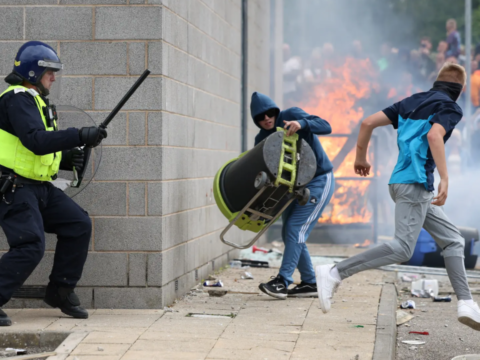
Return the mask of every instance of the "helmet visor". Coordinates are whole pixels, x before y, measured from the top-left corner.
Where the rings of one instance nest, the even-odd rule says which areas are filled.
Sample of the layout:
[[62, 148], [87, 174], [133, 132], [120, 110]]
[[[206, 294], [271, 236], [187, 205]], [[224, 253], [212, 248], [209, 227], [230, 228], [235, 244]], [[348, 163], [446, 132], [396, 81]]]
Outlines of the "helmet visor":
[[54, 71], [58, 71], [63, 70], [63, 65], [62, 63], [46, 60], [39, 60], [38, 63], [39, 66], [51, 69]]

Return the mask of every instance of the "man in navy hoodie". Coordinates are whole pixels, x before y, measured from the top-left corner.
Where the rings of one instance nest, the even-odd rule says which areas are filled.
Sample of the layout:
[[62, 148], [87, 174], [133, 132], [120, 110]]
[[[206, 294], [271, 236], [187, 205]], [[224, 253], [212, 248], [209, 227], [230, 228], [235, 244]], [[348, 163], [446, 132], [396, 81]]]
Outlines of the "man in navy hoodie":
[[[317, 135], [331, 134], [331, 127], [328, 122], [314, 115], [310, 115], [301, 109], [296, 107], [291, 108], [281, 111], [269, 96], [257, 92], [253, 92], [250, 108], [252, 117], [255, 123], [261, 130], [255, 138], [255, 146], [267, 137], [275, 132], [277, 127], [288, 128], [287, 136], [298, 132], [299, 137], [307, 142], [314, 152], [317, 162], [317, 168], [315, 176], [307, 186], [310, 191], [310, 198], [307, 204], [301, 207], [296, 199], [285, 211], [282, 215], [283, 223], [282, 236], [285, 246], [283, 259], [279, 274], [267, 283], [263, 283], [258, 287], [265, 293], [280, 300], [288, 297], [304, 297], [317, 296], [315, 274], [307, 247], [305, 243], [311, 231], [320, 217], [324, 208], [329, 202], [334, 190], [334, 177], [332, 171], [332, 165], [321, 145]], [[293, 283], [292, 275], [297, 267], [301, 275], [301, 283], [292, 289], [288, 290], [288, 286]]]

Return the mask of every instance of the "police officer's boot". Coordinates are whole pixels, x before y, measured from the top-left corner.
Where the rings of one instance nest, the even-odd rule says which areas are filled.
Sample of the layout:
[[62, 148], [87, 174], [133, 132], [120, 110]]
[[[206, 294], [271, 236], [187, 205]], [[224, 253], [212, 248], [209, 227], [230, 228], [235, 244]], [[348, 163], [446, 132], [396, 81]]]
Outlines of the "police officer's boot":
[[6, 313], [0, 309], [0, 326], [11, 326], [12, 323], [10, 319]]
[[74, 288], [67, 288], [57, 287], [54, 283], [49, 283], [47, 287], [44, 299], [44, 302], [53, 307], [56, 308], [58, 307], [64, 314], [77, 318], [84, 319], [88, 318], [88, 312], [84, 308], [80, 307], [80, 302], [78, 296], [74, 292]]

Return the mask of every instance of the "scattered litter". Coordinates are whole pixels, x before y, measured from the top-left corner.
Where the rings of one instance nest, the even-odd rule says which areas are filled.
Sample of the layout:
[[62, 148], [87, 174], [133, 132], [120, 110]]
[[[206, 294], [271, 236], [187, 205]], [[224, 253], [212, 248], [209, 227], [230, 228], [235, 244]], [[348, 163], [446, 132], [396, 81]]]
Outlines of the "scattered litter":
[[406, 301], [401, 303], [400, 308], [405, 309], [415, 309], [416, 307], [416, 305], [414, 301], [412, 300], [408, 300]]
[[413, 281], [411, 285], [411, 292], [413, 296], [425, 298], [434, 297], [438, 297], [438, 280], [434, 279], [420, 279], [422, 280]]
[[208, 287], [223, 287], [223, 284], [221, 280], [206, 280], [203, 284], [203, 286]]
[[356, 328], [364, 328], [364, 326], [362, 325], [354, 325], [351, 327]]
[[43, 353], [23, 355], [22, 355], [18, 357], [9, 357], [5, 359], [31, 360], [43, 358], [47, 358], [52, 356], [56, 356], [58, 354], [55, 352], [45, 352]]
[[231, 260], [229, 264], [231, 268], [241, 268], [242, 266], [242, 262], [238, 260]]
[[166, 307], [164, 307], [164, 311], [167, 312], [173, 312], [173, 309]]
[[415, 350], [419, 347], [414, 346], [412, 346], [408, 348], [410, 349], [408, 350]]
[[410, 331], [409, 334], [414, 334], [425, 335], [429, 335], [429, 332], [424, 332], [414, 331]]
[[443, 325], [446, 327], [448, 327], [448, 324]]
[[434, 297], [433, 300], [435, 302], [450, 302], [452, 301], [451, 296], [447, 296], [445, 297]]
[[226, 290], [222, 290], [218, 289], [220, 290], [208, 290], [208, 292], [209, 296], [216, 297], [220, 297], [224, 296], [229, 292]]
[[97, 346], [97, 350], [100, 351], [104, 351], [104, 348], [99, 346], [98, 348]]
[[418, 275], [412, 274], [405, 274], [401, 276], [401, 280], [404, 282], [413, 282], [413, 281], [418, 279]]
[[269, 268], [269, 262], [267, 261], [254, 260], [246, 259], [234, 259], [234, 261], [241, 261], [242, 267], [246, 266], [262, 268]]
[[406, 324], [403, 326], [410, 327], [412, 325]]
[[409, 345], [422, 345], [426, 343], [425, 341], [411, 340], [404, 340], [401, 342]]
[[463, 338], [459, 338], [459, 340], [463, 342], [464, 341]]
[[[453, 358], [452, 360], [480, 360], [480, 354], [470, 354], [466, 355], [460, 355]], [[467, 348], [466, 351], [469, 351], [469, 348]]]
[[396, 324], [399, 325], [403, 324], [409, 321], [414, 318], [414, 316], [402, 310], [397, 310], [396, 313]]
[[249, 272], [244, 272], [244, 273], [241, 278], [244, 279], [254, 279], [253, 275]]
[[342, 302], [347, 302], [349, 300], [343, 299], [342, 298]]
[[254, 253], [258, 252], [267, 253], [271, 252], [270, 250], [260, 247], [258, 247], [254, 245], [253, 247], [252, 245], [252, 252]]
[[271, 245], [275, 247], [279, 247], [283, 246], [283, 243], [279, 241], [274, 241], [270, 244], [273, 244]]
[[4, 350], [8, 353], [12, 353], [18, 355], [22, 355], [27, 353], [26, 349], [7, 348]]
[[231, 318], [235, 318], [236, 316], [236, 314], [235, 313], [225, 314], [215, 314], [197, 313], [189, 313], [185, 316], [187, 317], [206, 318], [224, 318], [228, 317]]

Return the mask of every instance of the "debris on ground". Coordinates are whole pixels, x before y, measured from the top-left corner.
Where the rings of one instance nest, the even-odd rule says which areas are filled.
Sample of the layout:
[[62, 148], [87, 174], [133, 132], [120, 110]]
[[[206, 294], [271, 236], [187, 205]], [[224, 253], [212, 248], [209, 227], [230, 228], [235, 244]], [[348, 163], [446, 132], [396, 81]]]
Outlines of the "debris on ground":
[[435, 302], [451, 302], [452, 300], [451, 296], [447, 296], [445, 297], [434, 297], [433, 300]]
[[411, 285], [411, 293], [413, 296], [425, 298], [434, 297], [438, 297], [438, 280], [434, 279], [420, 279], [422, 280], [413, 281]]
[[222, 290], [218, 289], [220, 290], [208, 290], [208, 292], [209, 296], [216, 297], [220, 297], [224, 296], [229, 292], [226, 290]]
[[249, 272], [244, 272], [244, 273], [241, 277], [241, 279], [254, 279], [253, 275]]
[[414, 301], [412, 300], [408, 300], [401, 303], [400, 308], [405, 309], [415, 309], [416, 307], [416, 305]]
[[206, 280], [203, 284], [203, 286], [208, 287], [223, 287], [223, 284], [221, 280]]
[[414, 331], [410, 331], [409, 334], [414, 334], [425, 335], [429, 335], [429, 332], [424, 332]]
[[26, 349], [8, 348], [6, 348], [5, 351], [10, 354], [15, 355], [22, 355], [27, 353]]
[[401, 342], [409, 345], [422, 345], [426, 343], [425, 341], [413, 340], [404, 340]]
[[402, 310], [397, 310], [396, 313], [396, 322], [397, 326], [405, 323], [409, 321], [414, 318], [414, 316]]

